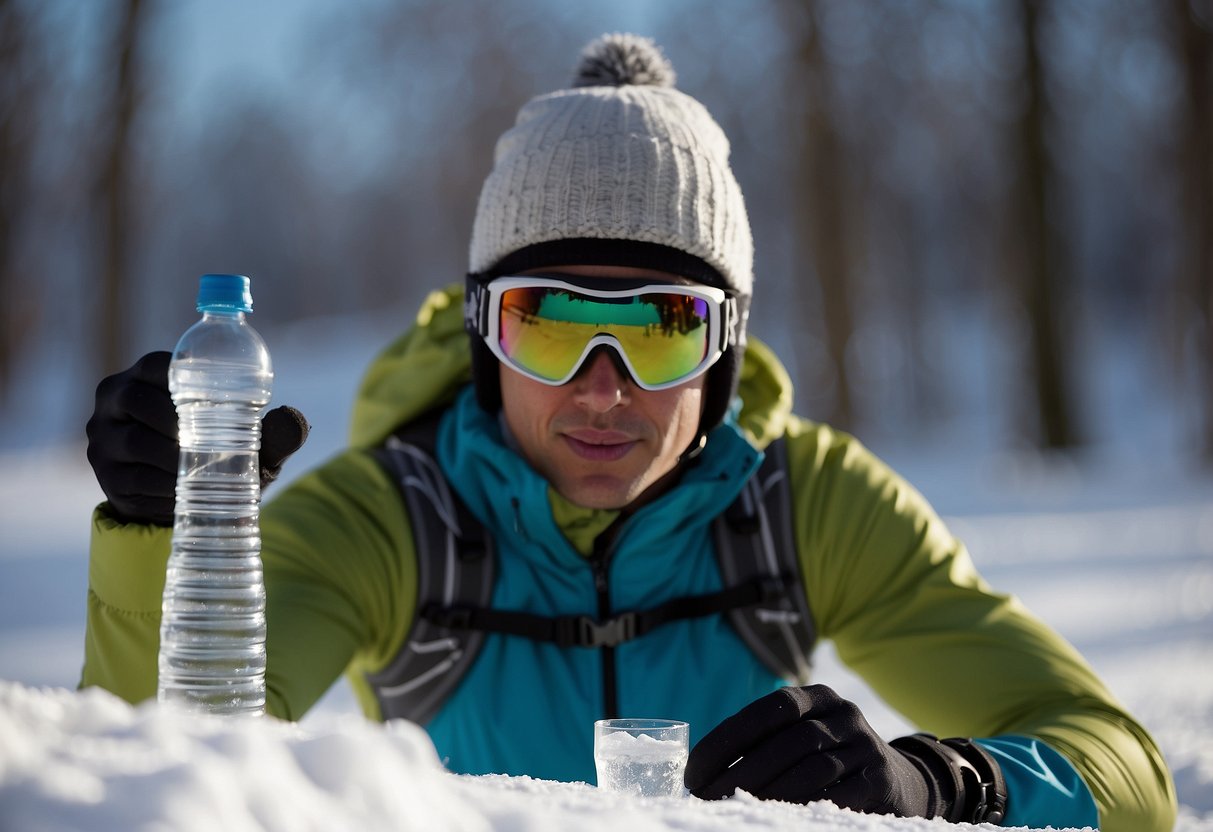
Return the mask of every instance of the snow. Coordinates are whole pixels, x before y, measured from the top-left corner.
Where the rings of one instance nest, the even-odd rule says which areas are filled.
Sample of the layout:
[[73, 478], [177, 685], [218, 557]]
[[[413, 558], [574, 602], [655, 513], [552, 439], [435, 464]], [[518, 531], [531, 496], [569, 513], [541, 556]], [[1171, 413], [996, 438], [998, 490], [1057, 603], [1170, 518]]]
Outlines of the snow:
[[927, 822], [859, 815], [824, 804], [805, 807], [741, 798], [708, 803], [692, 798], [634, 798], [600, 791], [590, 786], [502, 776], [473, 777], [445, 773], [423, 728], [400, 720], [381, 727], [351, 715], [327, 717], [304, 726], [269, 720], [198, 718], [151, 704], [133, 708], [102, 691], [35, 690], [12, 683], [0, 683], [0, 734], [6, 738], [0, 768], [0, 820], [11, 830], [70, 829], [278, 830], [395, 829], [522, 832], [554, 830], [674, 830], [799, 829], [892, 830], [930, 828]]
[[[83, 649], [89, 512], [101, 496], [77, 439], [0, 456], [0, 830], [228, 829], [233, 830], [443, 829], [518, 832], [557, 830], [892, 830], [939, 829], [935, 822], [861, 815], [821, 804], [806, 807], [758, 801], [744, 795], [713, 804], [692, 799], [642, 799], [600, 792], [590, 786], [502, 776], [472, 777], [445, 773], [424, 731], [408, 723], [372, 724], [360, 718], [347, 688], [341, 683], [301, 723], [190, 718], [148, 702], [134, 708], [99, 690], [75, 691]], [[981, 572], [997, 589], [1015, 593], [1080, 649], [1110, 686], [1157, 738], [1174, 773], [1182, 808], [1178, 831], [1213, 831], [1213, 480], [1190, 472], [1183, 461], [1121, 445], [1077, 462], [1024, 457], [943, 440], [913, 449], [893, 445], [876, 449], [924, 492], [968, 546]], [[347, 425], [346, 408], [362, 367], [408, 313], [397, 311], [378, 320], [312, 323], [268, 336], [278, 375], [274, 401], [299, 405], [314, 425], [313, 438], [283, 474], [288, 480], [339, 448]], [[827, 645], [817, 659], [816, 676], [859, 704], [879, 732], [890, 738], [910, 729], [837, 661]], [[0, 431], [23, 429], [0, 421]]]
[[686, 741], [660, 739], [648, 734], [633, 735], [623, 730], [598, 735], [595, 742], [595, 756], [604, 760], [615, 759], [643, 762], [671, 760], [686, 753]]

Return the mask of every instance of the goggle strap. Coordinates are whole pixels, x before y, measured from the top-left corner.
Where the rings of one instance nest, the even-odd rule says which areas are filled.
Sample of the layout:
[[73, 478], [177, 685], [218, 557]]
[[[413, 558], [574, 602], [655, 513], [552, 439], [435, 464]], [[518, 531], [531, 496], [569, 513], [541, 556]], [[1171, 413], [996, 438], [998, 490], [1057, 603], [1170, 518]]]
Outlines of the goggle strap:
[[464, 315], [465, 329], [482, 337], [486, 337], [488, 333], [488, 321], [487, 286], [469, 276], [466, 281], [464, 297]]

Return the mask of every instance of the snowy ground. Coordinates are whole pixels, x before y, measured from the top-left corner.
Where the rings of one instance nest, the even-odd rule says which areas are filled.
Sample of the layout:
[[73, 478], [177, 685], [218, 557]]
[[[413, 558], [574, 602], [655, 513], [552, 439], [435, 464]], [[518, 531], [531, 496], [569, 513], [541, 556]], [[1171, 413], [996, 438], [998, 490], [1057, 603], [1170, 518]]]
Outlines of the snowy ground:
[[[599, 793], [588, 786], [502, 777], [466, 778], [441, 772], [425, 735], [407, 724], [384, 728], [355, 717], [348, 691], [339, 686], [300, 725], [187, 722], [152, 705], [134, 709], [98, 691], [73, 693], [81, 661], [89, 510], [100, 497], [78, 441], [0, 453], [0, 817], [0, 830], [139, 829], [439, 829], [520, 832], [573, 829], [692, 830], [902, 830], [939, 828], [924, 821], [861, 816], [824, 806], [795, 807], [743, 799], [711, 804], [693, 800], [642, 802]], [[1179, 830], [1213, 832], [1213, 480], [1186, 474], [1177, 462], [1110, 452], [1080, 466], [961, 452], [954, 443], [907, 453], [887, 448], [884, 456], [920, 487], [968, 544], [980, 569], [997, 588], [1015, 592], [1080, 648], [1119, 695], [1155, 734], [1174, 771], [1182, 805]], [[346, 424], [345, 403], [379, 334], [338, 330], [330, 337], [354, 349], [303, 351], [280, 339], [274, 347], [279, 380], [276, 400], [299, 405], [317, 427], [309, 448], [287, 467], [291, 477], [337, 448]], [[907, 728], [825, 651], [818, 662], [818, 678], [859, 702], [879, 730], [891, 738]]]
[[805, 806], [759, 801], [743, 795], [728, 801], [706, 802], [691, 798], [630, 798], [598, 791], [591, 786], [503, 776], [474, 777], [445, 774], [423, 729], [400, 721], [384, 728], [350, 715], [327, 715], [300, 726], [269, 721], [235, 725], [225, 719], [190, 719], [148, 704], [135, 710], [104, 692], [36, 691], [0, 681], [0, 727], [7, 746], [0, 758], [0, 826], [16, 830], [272, 830], [440, 830], [444, 832], [601, 830], [734, 832], [739, 829], [786, 830], [904, 830], [940, 828], [926, 821], [860, 815], [825, 804]]

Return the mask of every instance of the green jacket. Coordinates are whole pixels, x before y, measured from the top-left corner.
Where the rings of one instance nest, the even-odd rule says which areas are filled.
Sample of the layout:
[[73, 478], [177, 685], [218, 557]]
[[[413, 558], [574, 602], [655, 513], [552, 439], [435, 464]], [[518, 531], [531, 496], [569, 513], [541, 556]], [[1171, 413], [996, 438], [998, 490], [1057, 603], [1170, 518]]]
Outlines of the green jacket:
[[[1169, 831], [1176, 815], [1174, 787], [1156, 744], [1110, 693], [1075, 650], [1012, 597], [993, 592], [977, 573], [967, 553], [920, 495], [850, 436], [791, 414], [791, 381], [770, 351], [751, 337], [742, 373], [740, 425], [759, 448], [782, 434], [787, 442], [798, 551], [819, 636], [833, 640], [839, 657], [907, 720], [936, 735], [988, 737], [1013, 734], [1038, 738], [1069, 760], [1091, 790], [1106, 832]], [[453, 398], [471, 377], [458, 288], [430, 295], [414, 327], [372, 363], [355, 403], [349, 448], [283, 489], [262, 511], [263, 557], [267, 589], [268, 710], [279, 717], [298, 720], [344, 671], [369, 716], [380, 716], [363, 677], [383, 668], [399, 651], [414, 615], [416, 575], [411, 530], [397, 488], [368, 452], [401, 424]], [[103, 503], [94, 514], [83, 685], [101, 685], [134, 703], [155, 695], [160, 604], [171, 531], [116, 523]], [[615, 513], [580, 509], [548, 491], [554, 518], [576, 549], [586, 554]]]

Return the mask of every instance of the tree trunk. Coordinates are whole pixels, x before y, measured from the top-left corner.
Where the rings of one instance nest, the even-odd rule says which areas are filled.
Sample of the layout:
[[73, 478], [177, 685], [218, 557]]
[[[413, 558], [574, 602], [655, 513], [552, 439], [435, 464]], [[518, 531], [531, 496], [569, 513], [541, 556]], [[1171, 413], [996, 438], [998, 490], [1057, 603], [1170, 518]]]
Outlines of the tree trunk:
[[30, 150], [35, 127], [38, 92], [30, 59], [32, 30], [25, 13], [18, 3], [7, 0], [0, 0], [0, 402], [5, 400], [17, 354], [31, 328], [29, 311], [34, 305], [19, 286], [21, 266], [18, 261], [19, 237], [19, 219], [28, 208], [30, 199], [28, 175]]
[[107, 145], [103, 148], [98, 190], [101, 233], [101, 295], [98, 314], [97, 355], [101, 371], [98, 377], [118, 371], [131, 362], [124, 352], [127, 325], [124, 298], [130, 275], [130, 229], [133, 201], [130, 179], [131, 143], [131, 128], [137, 108], [139, 93], [138, 49], [144, 15], [144, 0], [127, 0], [123, 19], [115, 40], [112, 54], [116, 64], [116, 77], [109, 111], [112, 115]]
[[[807, 246], [801, 245], [797, 256], [813, 263], [819, 283], [827, 349], [836, 381], [832, 411], [824, 416], [831, 424], [844, 429], [853, 429], [856, 418], [846, 357], [847, 347], [854, 329], [850, 292], [851, 282], [847, 209], [849, 196], [844, 148], [834, 121], [831, 99], [830, 68], [822, 48], [819, 24], [823, 17], [814, 2], [810, 7], [807, 31], [802, 37], [798, 54], [810, 97], [804, 112], [804, 148], [797, 158], [798, 182], [800, 195], [795, 216]], [[811, 297], [806, 291], [801, 297]]]
[[1052, 174], [1045, 138], [1045, 93], [1037, 31], [1040, 0], [1028, 0], [1023, 5], [1023, 31], [1028, 90], [1028, 105], [1020, 126], [1020, 142], [1024, 161], [1021, 215], [1022, 237], [1026, 260], [1020, 285], [1021, 297], [1030, 327], [1030, 369], [1038, 417], [1037, 440], [1044, 448], [1063, 449], [1077, 444], [1070, 385], [1069, 354], [1063, 338], [1060, 319], [1068, 282], [1060, 251], [1060, 234], [1050, 221], [1048, 200]]
[[[1196, 364], [1190, 377], [1194, 378], [1199, 452], [1206, 465], [1213, 465], [1213, 80], [1213, 20], [1213, 2], [1209, 0], [1174, 0], [1173, 5], [1179, 26], [1179, 62], [1184, 79], [1185, 110], [1180, 135], [1178, 165], [1182, 192], [1183, 252], [1181, 263], [1181, 295], [1185, 309], [1181, 324], [1189, 354]], [[1199, 5], [1203, 21], [1199, 20], [1195, 10]]]

